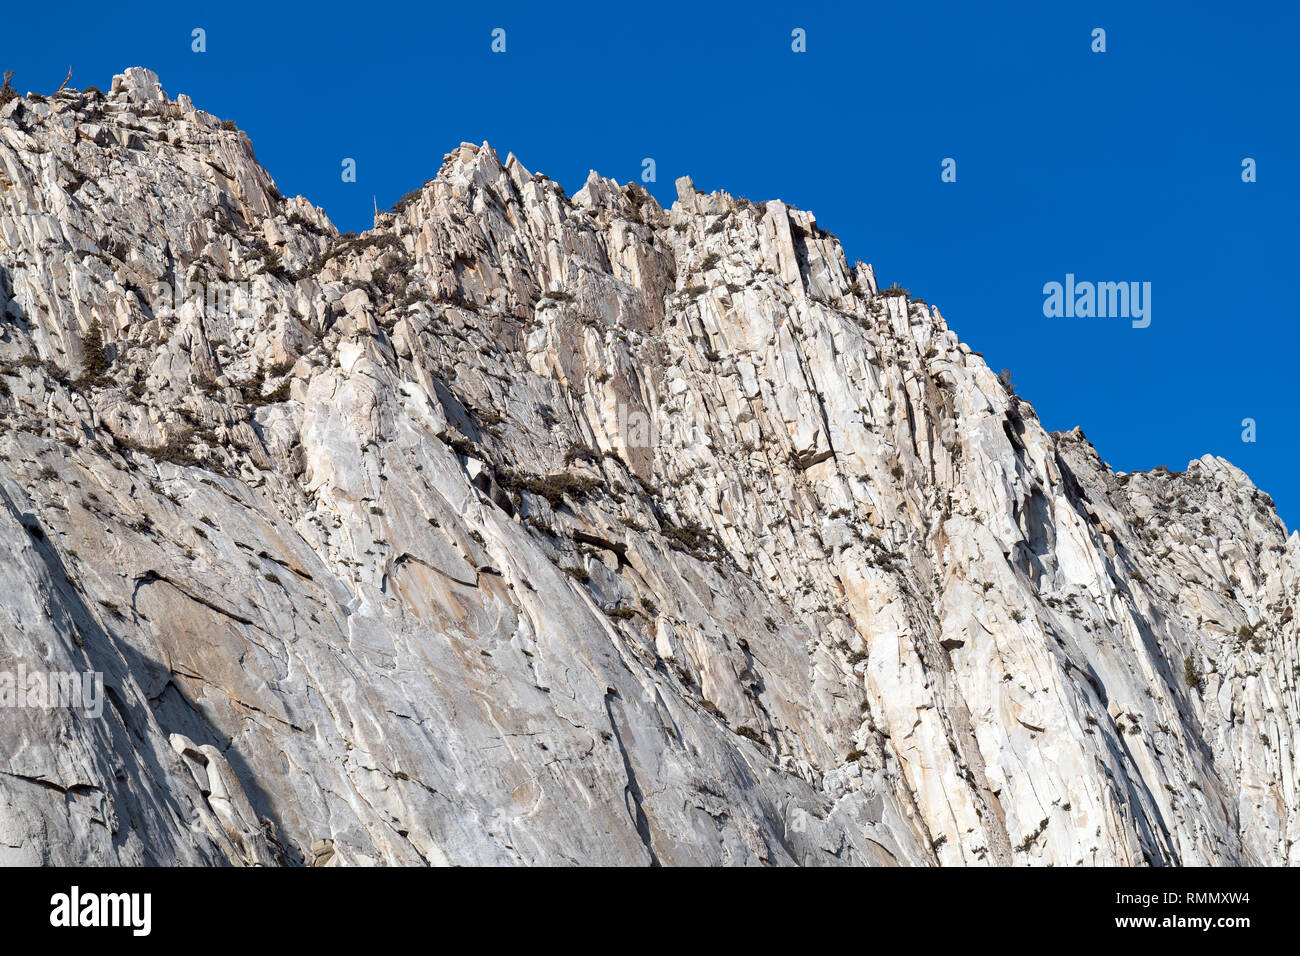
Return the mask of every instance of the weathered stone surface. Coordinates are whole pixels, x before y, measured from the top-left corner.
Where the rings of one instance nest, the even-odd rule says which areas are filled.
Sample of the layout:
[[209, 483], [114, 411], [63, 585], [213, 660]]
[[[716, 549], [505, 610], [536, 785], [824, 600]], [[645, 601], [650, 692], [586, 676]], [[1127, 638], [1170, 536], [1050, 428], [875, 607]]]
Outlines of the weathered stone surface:
[[[110, 694], [102, 719], [61, 711], [0, 711], [0, 862], [364, 865], [378, 863], [940, 864], [1295, 863], [1299, 543], [1244, 474], [1220, 458], [1195, 460], [1184, 473], [1113, 474], [1079, 431], [1053, 435], [947, 327], [938, 309], [879, 291], [870, 265], [851, 266], [809, 212], [699, 192], [684, 178], [672, 207], [594, 174], [575, 197], [486, 146], [460, 145], [430, 182], [360, 237], [342, 237], [307, 200], [282, 198], [245, 137], [133, 68], [104, 96], [73, 91], [10, 103], [0, 120], [0, 667], [103, 672]], [[102, 329], [106, 369], [94, 369], [93, 326]]]

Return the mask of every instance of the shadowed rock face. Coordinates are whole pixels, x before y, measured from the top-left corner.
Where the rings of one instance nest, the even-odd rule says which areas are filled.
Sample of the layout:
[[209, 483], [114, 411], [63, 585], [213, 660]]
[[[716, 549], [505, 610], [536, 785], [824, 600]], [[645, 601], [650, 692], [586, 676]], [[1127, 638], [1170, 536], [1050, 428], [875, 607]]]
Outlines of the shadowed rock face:
[[71, 708], [0, 708], [0, 863], [1238, 864], [1300, 861], [1296, 753], [1300, 545], [1242, 471], [1209, 455], [1179, 473], [1114, 475], [1079, 431], [1051, 434], [926, 304], [878, 291], [870, 265], [852, 266], [810, 213], [679, 186], [673, 207], [594, 174], [575, 197], [487, 147], [459, 146], [434, 178], [361, 236], [344, 238], [310, 202], [281, 197], [243, 134], [163, 92], [152, 72], [132, 68], [109, 91], [15, 99], [0, 114], [0, 671], [103, 672], [107, 699], [99, 720]]

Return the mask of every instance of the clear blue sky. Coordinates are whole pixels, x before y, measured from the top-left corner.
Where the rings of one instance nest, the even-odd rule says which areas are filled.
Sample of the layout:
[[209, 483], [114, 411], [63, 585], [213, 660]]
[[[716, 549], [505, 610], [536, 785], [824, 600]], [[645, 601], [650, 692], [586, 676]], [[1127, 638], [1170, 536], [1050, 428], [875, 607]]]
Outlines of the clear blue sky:
[[[488, 142], [576, 191], [591, 167], [622, 182], [640, 178], [642, 157], [656, 158], [658, 199], [670, 203], [677, 175], [757, 200], [779, 198], [809, 210], [843, 241], [848, 257], [873, 263], [882, 285], [897, 282], [941, 308], [952, 327], [996, 368], [1008, 368], [1049, 429], [1081, 426], [1114, 469], [1181, 468], [1206, 452], [1228, 457], [1274, 497], [1289, 528], [1300, 522], [1300, 400], [1296, 396], [1296, 252], [1300, 17], [1295, 3], [1119, 2], [753, 3], [317, 3], [296, 13], [268, 4], [10, 4], [3, 17], [0, 60], [20, 89], [51, 93], [73, 65], [73, 86], [106, 85], [131, 64], [154, 68], [171, 96], [188, 92], [199, 107], [240, 123], [283, 191], [308, 196], [345, 231], [370, 227], [373, 196], [383, 208], [436, 173], [444, 153], [463, 141]], [[1087, 280], [1152, 282], [1152, 325], [1138, 330], [1122, 319], [1050, 319], [1043, 317], [1043, 284], [1070, 273]], [[359, 182], [341, 182], [342, 158], [357, 159]], [[944, 157], [957, 159], [957, 183], [939, 181]], [[1258, 182], [1240, 181], [1244, 157], [1258, 161]], [[190, 52], [194, 27], [207, 30], [207, 53]], [[491, 30], [506, 29], [506, 54], [491, 53]], [[791, 30], [806, 30], [807, 53], [791, 52]], [[1107, 53], [1090, 51], [1095, 27], [1106, 29]], [[1257, 443], [1242, 442], [1242, 419], [1257, 421]]]

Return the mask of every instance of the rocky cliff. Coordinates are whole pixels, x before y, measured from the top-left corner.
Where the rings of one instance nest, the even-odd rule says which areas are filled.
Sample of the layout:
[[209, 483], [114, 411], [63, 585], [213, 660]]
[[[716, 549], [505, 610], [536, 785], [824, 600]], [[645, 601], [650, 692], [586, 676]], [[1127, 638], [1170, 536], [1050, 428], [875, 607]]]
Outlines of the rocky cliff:
[[341, 235], [309, 201], [281, 196], [244, 135], [133, 68], [110, 89], [12, 98], [0, 115], [0, 670], [103, 673], [108, 702], [99, 720], [66, 708], [0, 710], [0, 863], [473, 864], [1279, 864], [1300, 862], [1297, 783], [1300, 543], [1242, 471], [1209, 455], [1178, 472], [1114, 474], [1080, 432], [1050, 433], [930, 306], [853, 265], [809, 212], [679, 186], [670, 210], [640, 188], [593, 176], [575, 196], [486, 146], [460, 145], [431, 180], [360, 235]]

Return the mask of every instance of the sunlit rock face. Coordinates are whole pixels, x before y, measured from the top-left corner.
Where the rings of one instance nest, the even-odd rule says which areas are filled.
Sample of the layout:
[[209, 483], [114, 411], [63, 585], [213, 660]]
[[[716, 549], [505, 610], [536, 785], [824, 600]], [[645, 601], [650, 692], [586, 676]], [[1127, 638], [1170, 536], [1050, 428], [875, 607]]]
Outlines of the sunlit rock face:
[[594, 174], [575, 196], [485, 145], [455, 148], [432, 179], [361, 236], [342, 236], [309, 201], [281, 196], [244, 135], [132, 68], [110, 90], [15, 98], [0, 110], [0, 673], [103, 674], [102, 714], [69, 705], [0, 707], [0, 863], [294, 864], [1280, 864], [1298, 861], [1296, 604], [1300, 543], [1242, 471], [1209, 455], [1178, 473], [1114, 474], [1080, 432], [1049, 433], [932, 308], [852, 265], [810, 212], [679, 186], [673, 207]]

